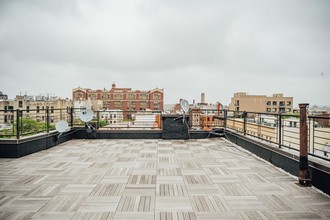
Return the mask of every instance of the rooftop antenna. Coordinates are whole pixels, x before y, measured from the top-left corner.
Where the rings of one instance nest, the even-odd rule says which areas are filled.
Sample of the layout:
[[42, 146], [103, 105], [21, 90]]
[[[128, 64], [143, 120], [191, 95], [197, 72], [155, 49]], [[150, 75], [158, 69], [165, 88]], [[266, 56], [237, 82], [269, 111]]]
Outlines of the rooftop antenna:
[[90, 109], [86, 109], [82, 110], [79, 114], [79, 117], [81, 121], [85, 122], [86, 132], [88, 133], [92, 133], [95, 129], [90, 123], [91, 120], [93, 119], [94, 115], [93, 111]]
[[188, 113], [189, 109], [189, 102], [186, 100], [184, 99], [180, 101], [180, 105], [182, 109], [184, 112], [184, 114]]
[[181, 100], [180, 104], [181, 108], [183, 111], [184, 112], [183, 117], [183, 123], [185, 123], [186, 114], [189, 112], [189, 102], [187, 100], [183, 99], [184, 100]]
[[180, 102], [181, 109], [183, 110], [183, 116], [181, 116], [179, 117], [174, 119], [174, 120], [178, 120], [178, 119], [182, 118], [184, 124], [185, 120], [186, 113], [187, 114], [189, 111], [189, 104], [187, 100], [183, 99], [181, 99]]
[[60, 134], [57, 137], [57, 139], [65, 132], [70, 130], [70, 128], [67, 121], [63, 120], [62, 120], [58, 122], [57, 122], [55, 126], [56, 132], [57, 130]]

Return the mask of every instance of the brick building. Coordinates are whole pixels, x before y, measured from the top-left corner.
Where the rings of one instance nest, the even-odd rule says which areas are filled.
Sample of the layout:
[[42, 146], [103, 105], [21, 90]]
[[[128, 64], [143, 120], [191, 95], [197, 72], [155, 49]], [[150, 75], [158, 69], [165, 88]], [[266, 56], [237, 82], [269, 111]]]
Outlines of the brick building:
[[78, 87], [73, 89], [72, 93], [72, 97], [73, 101], [77, 101], [90, 100], [92, 104], [92, 110], [103, 110], [108, 109], [112, 110], [135, 111], [148, 110], [146, 109], [155, 110], [163, 110], [164, 103], [163, 102], [164, 96], [163, 89], [141, 90], [133, 90], [130, 88], [117, 88], [115, 83], [113, 83], [111, 90], [103, 89], [92, 90], [92, 89]]

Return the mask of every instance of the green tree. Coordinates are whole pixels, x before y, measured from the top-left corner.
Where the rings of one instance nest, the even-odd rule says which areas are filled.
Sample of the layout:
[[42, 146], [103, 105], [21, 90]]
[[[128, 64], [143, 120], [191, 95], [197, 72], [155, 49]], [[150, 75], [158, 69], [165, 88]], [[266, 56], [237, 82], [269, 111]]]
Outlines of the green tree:
[[103, 127], [109, 124], [109, 122], [105, 120], [101, 120], [101, 122], [100, 120], [98, 126], [101, 127]]
[[[20, 135], [23, 136], [31, 134], [36, 134], [47, 130], [47, 126], [44, 121], [40, 122], [30, 118], [20, 118], [19, 122], [19, 127]], [[3, 139], [4, 138], [12, 136], [15, 136], [17, 132], [16, 129], [17, 121], [14, 121], [13, 128], [14, 129], [5, 129], [1, 131], [0, 130], [0, 135], [3, 135]], [[55, 130], [55, 126], [54, 124], [50, 124], [49, 126], [49, 130]]]

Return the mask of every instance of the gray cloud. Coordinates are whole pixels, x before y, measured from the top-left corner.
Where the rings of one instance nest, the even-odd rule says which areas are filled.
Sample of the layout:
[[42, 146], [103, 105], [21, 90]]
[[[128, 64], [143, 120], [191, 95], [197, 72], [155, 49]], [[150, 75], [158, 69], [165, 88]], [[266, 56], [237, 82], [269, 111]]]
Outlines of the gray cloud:
[[258, 0], [250, 1], [237, 0], [231, 1], [171, 1], [130, 0], [120, 1], [63, 0], [57, 1], [33, 0], [29, 1], [3, 0], [0, 4], [0, 72], [1, 76], [0, 89], [12, 97], [20, 91], [32, 93], [44, 93], [49, 92], [70, 97], [72, 88], [79, 86], [94, 88], [109, 88], [114, 80], [120, 86], [136, 89], [150, 89], [157, 86], [165, 89], [165, 102], [174, 103], [180, 98], [199, 99], [201, 91], [206, 93], [209, 102], [220, 101], [227, 105], [234, 92], [245, 91], [251, 94], [268, 94], [282, 92], [295, 98], [295, 102], [305, 101], [315, 104], [330, 104], [327, 94], [330, 94], [330, 31], [329, 1], [325, 0], [262, 1]]

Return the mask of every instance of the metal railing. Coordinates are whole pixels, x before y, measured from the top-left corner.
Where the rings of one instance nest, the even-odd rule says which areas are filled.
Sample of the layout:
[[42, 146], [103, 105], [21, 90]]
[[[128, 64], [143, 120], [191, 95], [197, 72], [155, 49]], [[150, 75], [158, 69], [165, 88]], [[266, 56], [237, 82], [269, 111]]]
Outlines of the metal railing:
[[[67, 121], [70, 127], [85, 127], [86, 123], [82, 121], [79, 116], [79, 113], [85, 109], [76, 108], [54, 109], [44, 108], [46, 109], [21, 110], [23, 109], [9, 110], [0, 110], [0, 138], [5, 139], [20, 139], [20, 138], [38, 134], [46, 134], [55, 131], [55, 127], [56, 123], [62, 120]], [[94, 116], [92, 120], [87, 123], [96, 129], [105, 130], [119, 130], [117, 129], [126, 130], [126, 129], [133, 130], [142, 130], [161, 129], [161, 111], [133, 111], [111, 110], [105, 110], [103, 111], [94, 111]]]
[[[161, 111], [136, 111], [130, 110], [126, 111], [120, 110], [101, 110], [99, 111], [94, 111], [94, 116], [93, 120], [89, 122], [94, 128], [102, 130], [127, 130], [125, 129], [134, 130], [142, 130], [161, 129]], [[81, 109], [75, 108], [73, 111], [73, 126], [77, 127], [81, 126], [85, 126], [84, 122], [80, 120], [79, 116], [80, 112], [85, 109]]]
[[72, 124], [72, 108], [60, 109], [53, 109], [45, 108], [43, 109], [28, 109], [24, 110], [20, 109], [12, 110], [0, 110], [0, 138], [14, 138], [19, 139], [22, 137], [40, 134], [48, 133], [55, 130], [55, 125], [58, 121], [63, 120], [67, 120], [71, 126]]
[[[299, 140], [300, 130], [300, 122], [299, 115], [285, 114], [262, 113], [258, 112], [241, 112], [226, 110], [224, 110], [223, 117], [216, 117], [214, 121], [219, 121], [218, 124], [222, 124], [224, 128], [233, 131], [255, 138], [262, 141], [268, 142], [280, 148], [285, 148], [298, 151], [300, 144]], [[330, 122], [330, 117], [312, 116], [311, 114], [308, 118], [308, 148], [309, 154], [323, 159], [330, 160], [330, 127], [328, 123], [320, 123], [321, 120]]]
[[[216, 128], [222, 128], [255, 138], [261, 141], [266, 141], [280, 148], [285, 148], [299, 151], [299, 125], [300, 127], [299, 115], [233, 111], [228, 110], [208, 109], [191, 109], [189, 112], [189, 121], [188, 123], [190, 130], [205, 130], [209, 131]], [[46, 134], [55, 130], [55, 126], [58, 121], [63, 120], [67, 121], [70, 127], [82, 127], [86, 126], [85, 122], [81, 121], [79, 117], [79, 112], [85, 109], [70, 108], [62, 109], [46, 109], [20, 110], [0, 110], [0, 138], [11, 139], [16, 139], [37, 134]], [[162, 129], [161, 111], [133, 111], [111, 110], [106, 110], [102, 111], [94, 111], [94, 116], [93, 120], [89, 122], [95, 129], [104, 130], [150, 130], [154, 129], [158, 130]], [[329, 117], [309, 115], [308, 118], [308, 148], [309, 154], [328, 160], [330, 160], [330, 136]]]

